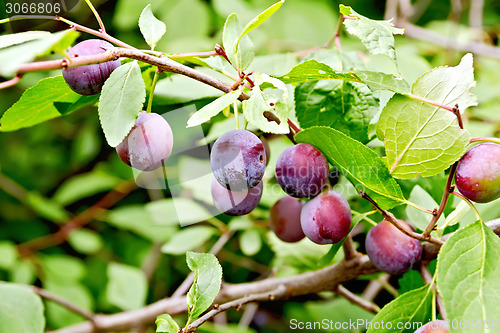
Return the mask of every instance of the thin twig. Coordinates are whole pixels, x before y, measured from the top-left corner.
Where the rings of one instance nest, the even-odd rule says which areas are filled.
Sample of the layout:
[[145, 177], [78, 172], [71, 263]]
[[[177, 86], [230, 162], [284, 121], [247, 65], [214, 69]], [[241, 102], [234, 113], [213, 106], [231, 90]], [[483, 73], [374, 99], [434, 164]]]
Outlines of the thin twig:
[[37, 251], [64, 243], [68, 238], [71, 233], [89, 223], [102, 214], [109, 208], [120, 201], [137, 188], [133, 182], [129, 181], [125, 181], [116, 187], [93, 205], [82, 212], [63, 225], [57, 232], [28, 241], [17, 246], [21, 256], [25, 256]]
[[465, 43], [453, 38], [449, 38], [438, 34], [432, 31], [412, 24], [408, 22], [398, 22], [397, 27], [405, 29], [405, 35], [416, 39], [421, 40], [435, 44], [445, 48], [454, 49], [460, 51], [473, 53], [479, 55], [497, 58], [500, 58], [500, 48], [480, 42], [465, 42]]
[[23, 74], [17, 74], [14, 78], [0, 83], [0, 89], [8, 88], [9, 87], [13, 86], [19, 82], [23, 76]]
[[186, 327], [182, 332], [194, 332], [198, 327], [218, 314], [233, 308], [239, 309], [245, 304], [253, 302], [259, 302], [278, 299], [284, 296], [286, 292], [286, 287], [280, 284], [275, 290], [268, 292], [250, 295], [222, 304], [223, 305], [214, 306], [214, 309], [210, 311]]
[[413, 238], [424, 241], [428, 241], [434, 243], [438, 245], [442, 245], [443, 243], [442, 241], [433, 237], [429, 235], [419, 234], [413, 231], [408, 230], [400, 223], [398, 219], [395, 218], [393, 214], [383, 209], [364, 191], [360, 191], [361, 196], [371, 202], [374, 207], [382, 214], [384, 218], [406, 235]]
[[357, 256], [362, 255], [357, 251], [351, 236], [347, 234], [347, 236], [344, 240], [343, 245], [342, 243], [344, 254], [344, 259], [346, 260], [350, 260]]
[[452, 165], [450, 171], [442, 198], [440, 205], [436, 213], [432, 218], [425, 230], [424, 229], [423, 235], [429, 235], [434, 229], [445, 208], [448, 201], [449, 195], [454, 191], [454, 186], [452, 183], [456, 170], [458, 163], [457, 162]]
[[85, 0], [85, 1], [97, 20], [100, 27], [100, 31], [103, 33], [106, 33], [105, 27], [101, 18], [97, 11], [93, 5], [90, 0]]
[[[234, 285], [224, 284], [215, 302], [219, 304], [244, 297], [246, 295], [260, 293], [268, 293], [283, 285], [288, 289], [283, 299], [304, 295], [317, 293], [321, 291], [332, 290], [338, 285], [350, 280], [375, 273], [380, 271], [371, 262], [366, 254], [349, 261], [341, 261], [334, 265], [318, 270], [288, 277], [278, 278], [273, 277], [262, 280]], [[95, 322], [100, 332], [114, 332], [122, 330], [127, 330], [140, 324], [153, 323], [158, 315], [165, 313], [174, 315], [187, 312], [186, 297], [180, 297], [163, 299], [139, 309], [107, 315], [96, 315]], [[88, 321], [57, 330], [51, 333], [93, 333], [93, 325]], [[427, 261], [436, 258], [440, 246], [425, 242], [423, 256]], [[496, 234], [500, 236], [500, 218], [486, 223]]]
[[353, 304], [361, 307], [366, 310], [375, 314], [379, 312], [381, 310], [380, 309], [377, 305], [370, 302], [353, 293], [346, 288], [341, 285], [338, 285], [338, 286], [334, 291], [339, 295], [343, 297]]
[[[436, 286], [434, 282], [434, 280], [428, 269], [428, 268], [425, 264], [421, 262], [419, 266], [419, 272], [425, 284], [429, 284], [433, 283], [432, 288], [436, 290]], [[446, 314], [443, 302], [442, 301], [441, 297], [437, 293], [436, 303], [438, 310], [441, 315], [442, 319], [446, 319]]]
[[41, 297], [49, 301], [56, 303], [77, 314], [83, 317], [92, 322], [94, 321], [95, 314], [85, 309], [81, 308], [61, 297], [41, 288], [34, 286], [29, 286], [33, 291]]

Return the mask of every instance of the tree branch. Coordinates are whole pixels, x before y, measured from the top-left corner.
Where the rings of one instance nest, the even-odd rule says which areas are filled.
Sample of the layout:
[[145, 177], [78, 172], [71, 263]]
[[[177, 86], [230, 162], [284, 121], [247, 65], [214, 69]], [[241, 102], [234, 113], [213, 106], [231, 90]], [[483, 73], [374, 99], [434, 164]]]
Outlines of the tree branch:
[[[319, 270], [283, 278], [270, 278], [263, 280], [233, 285], [229, 284], [224, 284], [214, 303], [226, 303], [253, 294], [269, 293], [275, 290], [282, 284], [286, 289], [283, 299], [335, 289], [337, 285], [359, 277], [380, 272], [370, 261], [367, 255], [363, 255], [348, 261], [342, 261], [336, 264]], [[100, 332], [107, 332], [125, 330], [140, 324], [153, 323], [158, 315], [165, 313], [176, 315], [187, 311], [186, 296], [180, 296], [163, 299], [139, 309], [108, 315], [96, 315], [94, 319], [96, 326]], [[93, 327], [90, 322], [85, 322], [54, 331], [51, 333], [93, 333]], [[424, 243], [423, 260], [429, 260], [435, 258], [439, 251], [440, 246], [430, 243]], [[498, 236], [500, 233], [500, 218], [486, 223]], [[442, 237], [446, 239], [452, 234]]]
[[258, 294], [249, 295], [220, 305], [214, 305], [214, 309], [210, 311], [186, 327], [187, 328], [182, 331], [186, 333], [193, 332], [200, 326], [205, 322], [222, 312], [226, 311], [233, 308], [239, 309], [243, 305], [252, 302], [259, 302], [278, 299], [284, 296], [286, 292], [286, 288], [282, 285], [279, 285], [275, 290]]
[[465, 43], [455, 39], [445, 37], [424, 28], [417, 26], [405, 21], [399, 21], [397, 27], [405, 29], [405, 35], [417, 39], [439, 45], [439, 46], [465, 52], [470, 52], [479, 55], [496, 58], [500, 58], [500, 48], [480, 42], [471, 42]]
[[379, 313], [380, 309], [377, 305], [366, 300], [356, 295], [341, 285], [338, 285], [337, 289], [335, 291], [337, 294], [343, 297], [353, 304], [361, 307], [370, 312], [375, 313], [373, 314]]

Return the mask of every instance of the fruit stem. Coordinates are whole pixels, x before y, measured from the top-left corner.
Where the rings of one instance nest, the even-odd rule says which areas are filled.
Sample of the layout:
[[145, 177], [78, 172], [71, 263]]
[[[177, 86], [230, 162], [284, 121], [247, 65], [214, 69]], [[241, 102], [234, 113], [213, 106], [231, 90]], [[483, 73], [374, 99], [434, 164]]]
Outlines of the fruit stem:
[[469, 199], [460, 193], [456, 191], [454, 191], [450, 193], [458, 197], [459, 197], [467, 203], [473, 211], [476, 217], [476, 220], [482, 221], [482, 219], [477, 209], [470, 199]]
[[158, 81], [160, 72], [158, 68], [157, 68], [154, 75], [153, 80], [151, 85], [149, 94], [148, 103], [146, 111], [148, 113], [150, 113], [152, 108], [152, 104], [154, 93], [155, 87]]
[[454, 187], [452, 183], [456, 170], [458, 163], [458, 161], [451, 166], [450, 171], [445, 188], [440, 205], [433, 217], [424, 231], [422, 235], [427, 236], [433, 231], [436, 224], [443, 212], [445, 208], [450, 194], [454, 191]]
[[433, 101], [426, 98], [415, 95], [411, 93], [409, 93], [404, 95], [408, 96], [407, 97], [424, 102], [425, 103], [439, 107], [447, 110], [454, 113], [454, 108], [443, 104], [438, 102]]
[[92, 4], [90, 0], [85, 0], [85, 1], [93, 13], [96, 18], [97, 22], [98, 21], [100, 28], [100, 32], [105, 33], [106, 33], [105, 27], [102, 20], [101, 19], [100, 15], [98, 13], [95, 8]]
[[500, 140], [499, 138], [491, 137], [480, 137], [476, 138], [472, 138], [470, 141], [470, 143], [483, 142], [490, 142], [500, 144]]
[[220, 54], [215, 51], [207, 51], [206, 52], [202, 52], [182, 53], [172, 54], [166, 55], [166, 56], [172, 59], [176, 59], [176, 60], [180, 59], [180, 60], [188, 58], [199, 57], [204, 57], [217, 56]]
[[410, 201], [405, 201], [406, 204], [419, 210], [428, 214], [434, 215], [435, 213], [435, 212], [420, 206]]
[[13, 79], [5, 81], [0, 83], [0, 89], [8, 88], [9, 87], [13, 86], [19, 82], [23, 76], [23, 74], [17, 74]]

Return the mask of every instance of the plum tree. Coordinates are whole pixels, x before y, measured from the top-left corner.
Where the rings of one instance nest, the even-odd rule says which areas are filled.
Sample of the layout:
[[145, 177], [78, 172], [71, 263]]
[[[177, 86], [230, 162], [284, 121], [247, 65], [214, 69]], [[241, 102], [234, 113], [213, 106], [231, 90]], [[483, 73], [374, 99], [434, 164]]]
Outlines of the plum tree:
[[299, 241], [305, 237], [305, 235], [301, 227], [300, 218], [301, 211], [303, 207], [303, 203], [297, 199], [289, 196], [285, 196], [277, 201], [270, 209], [269, 218], [270, 227], [279, 239], [286, 242], [295, 242]]
[[[420, 260], [422, 252], [422, 246], [419, 240], [407, 236], [388, 221], [384, 219], [369, 231], [365, 241], [365, 245], [368, 256], [377, 268], [390, 274], [400, 274], [408, 271]], [[411, 227], [403, 221], [399, 220], [406, 230], [412, 231]]]
[[[62, 69], [62, 74], [66, 82], [71, 89], [77, 93], [83, 95], [93, 95], [100, 92], [106, 80], [116, 68], [120, 66], [121, 63], [119, 59], [114, 60], [102, 63]], [[73, 57], [92, 55], [104, 53], [106, 48], [114, 47], [113, 45], [106, 41], [98, 39], [90, 39], [79, 43], [72, 47], [70, 54]]]
[[116, 148], [118, 155], [123, 162], [132, 167], [144, 171], [152, 171], [162, 166], [170, 155], [173, 147], [173, 134], [171, 128], [166, 120], [161, 115], [154, 113], [148, 113], [141, 111], [133, 127], [129, 133], [121, 143]]
[[227, 189], [223, 186], [213, 177], [211, 185], [211, 193], [214, 205], [218, 210], [227, 215], [236, 216], [244, 215], [250, 213], [258, 204], [262, 195], [263, 183], [261, 182], [253, 188], [241, 191], [232, 191]]
[[484, 203], [492, 201], [500, 197], [500, 145], [493, 143], [481, 143], [468, 150], [460, 160], [457, 167], [455, 178], [456, 185], [459, 191], [465, 196], [471, 200], [480, 203]]
[[447, 322], [443, 320], [434, 320], [424, 325], [415, 331], [415, 333], [449, 333], [449, 326]]
[[301, 143], [284, 150], [278, 158], [277, 162], [275, 175], [278, 182], [281, 187], [288, 195], [299, 198], [309, 198], [318, 195], [322, 190], [327, 182], [329, 170], [327, 161], [323, 154], [316, 148], [309, 144]]
[[329, 190], [324, 192], [307, 202], [302, 209], [300, 218], [302, 229], [305, 235], [312, 241], [319, 244], [330, 244], [337, 243], [347, 236], [350, 229], [352, 216], [349, 204], [345, 198], [337, 192], [333, 190]]
[[216, 140], [214, 144], [210, 155], [211, 165], [215, 179], [223, 186], [232, 191], [240, 191], [249, 189], [258, 185], [261, 181], [264, 174], [266, 163], [266, 155], [264, 146], [261, 140], [255, 135], [248, 131], [240, 129], [235, 129], [225, 133]]

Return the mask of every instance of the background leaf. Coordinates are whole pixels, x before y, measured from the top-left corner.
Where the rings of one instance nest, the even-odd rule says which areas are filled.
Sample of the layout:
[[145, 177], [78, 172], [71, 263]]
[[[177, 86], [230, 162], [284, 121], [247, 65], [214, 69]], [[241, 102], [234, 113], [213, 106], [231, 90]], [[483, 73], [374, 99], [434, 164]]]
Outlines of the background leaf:
[[311, 59], [301, 63], [295, 66], [291, 71], [284, 75], [277, 78], [288, 84], [292, 84], [309, 81], [314, 81], [326, 79], [339, 79], [356, 82], [363, 82], [356, 75], [355, 73], [342, 73], [335, 71], [328, 65], [324, 63], [319, 62], [315, 59]]
[[448, 319], [452, 322], [456, 320], [465, 322], [482, 320], [482, 326], [453, 326], [453, 332], [499, 332], [500, 328], [491, 326], [488, 330], [485, 326], [486, 319], [490, 323], [498, 318], [498, 314], [500, 310], [500, 291], [497, 287], [500, 282], [500, 238], [481, 222], [477, 222], [457, 231], [445, 242], [438, 256], [437, 275], [437, 286], [444, 303]]
[[[237, 16], [233, 13], [227, 17], [224, 27], [222, 40], [224, 49], [234, 68], [243, 71], [251, 64], [254, 58], [254, 46], [248, 35], [245, 35], [239, 39], [243, 31], [243, 28], [239, 22]], [[235, 47], [238, 40], [237, 50]]]
[[[412, 190], [412, 191], [408, 200], [409, 201], [432, 211], [434, 208], [438, 208], [439, 206], [429, 193], [420, 186], [416, 184]], [[419, 229], [424, 231], [433, 216], [415, 208], [408, 204], [406, 208], [406, 213], [410, 222]], [[438, 225], [441, 226], [445, 223], [445, 217], [443, 213], [438, 221]]]
[[344, 175], [353, 183], [361, 185], [357, 190], [364, 190], [384, 209], [390, 209], [404, 202], [405, 200], [399, 186], [389, 173], [386, 166], [375, 152], [358, 141], [352, 139], [341, 132], [331, 128], [321, 127], [312, 127], [298, 133], [295, 137], [298, 142], [308, 143], [318, 148], [323, 153], [330, 163], [339, 167]]
[[107, 272], [108, 280], [106, 291], [106, 299], [112, 304], [124, 310], [130, 310], [139, 308], [145, 304], [147, 294], [148, 284], [144, 272], [140, 269], [132, 266], [111, 262], [108, 266]]
[[186, 257], [187, 263], [192, 272], [196, 272], [194, 282], [188, 293], [188, 302], [189, 316], [191, 319], [195, 319], [211, 306], [220, 289], [222, 276], [222, 269], [216, 257], [211, 254], [187, 252]]
[[32, 61], [37, 57], [43, 56], [48, 54], [52, 51], [61, 52], [66, 48], [74, 43], [74, 41], [78, 38], [79, 33], [71, 29], [43, 36], [42, 34], [38, 35], [36, 39], [29, 40], [24, 34], [19, 38], [25, 42], [20, 44], [12, 45], [12, 35], [0, 36], [0, 44], [11, 45], [6, 47], [0, 48], [0, 62], [3, 66], [0, 66], [0, 76], [9, 77], [14, 75], [21, 65]]
[[374, 54], [384, 54], [394, 60], [396, 59], [394, 36], [396, 34], [403, 34], [405, 30], [394, 27], [390, 20], [381, 21], [377, 20], [372, 20], [357, 13], [351, 8], [351, 7], [340, 4], [340, 10], [341, 14], [355, 17], [357, 20], [347, 19], [343, 22], [348, 32], [358, 37], [369, 51]]
[[332, 80], [322, 80], [302, 83], [297, 85], [295, 89], [296, 115], [302, 129], [314, 126], [326, 126], [334, 128], [363, 143], [369, 142], [369, 128], [371, 120], [378, 111], [378, 100], [365, 85], [355, 83]]
[[44, 333], [45, 323], [43, 304], [40, 297], [28, 288], [23, 286], [9, 283], [0, 283], [0, 332], [32, 333]]
[[114, 70], [103, 86], [98, 109], [101, 123], [107, 142], [111, 147], [115, 147], [120, 144], [133, 126], [145, 100], [146, 95], [144, 82], [142, 78], [140, 69], [137, 60], [123, 65]]
[[141, 14], [139, 20], [139, 27], [141, 32], [149, 46], [154, 49], [156, 45], [165, 33], [166, 31], [166, 25], [161, 21], [156, 18], [152, 12], [151, 5], [152, 4], [148, 4], [144, 9]]
[[20, 99], [5, 112], [0, 120], [0, 131], [12, 131], [33, 126], [48, 120], [66, 115], [78, 110], [86, 106], [95, 104], [98, 100], [98, 96], [82, 96], [72, 91], [65, 82], [62, 76], [41, 79], [36, 85], [35, 85], [24, 92]]
[[206, 122], [216, 115], [225, 108], [231, 105], [235, 101], [237, 100], [241, 93], [241, 90], [236, 90], [222, 96], [210, 103], [206, 105], [195, 113], [190, 117], [187, 123], [187, 127], [194, 127]]

